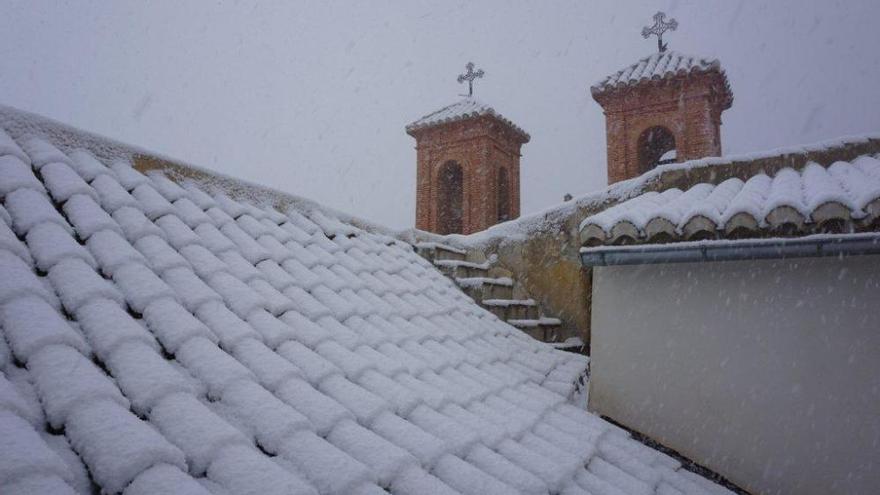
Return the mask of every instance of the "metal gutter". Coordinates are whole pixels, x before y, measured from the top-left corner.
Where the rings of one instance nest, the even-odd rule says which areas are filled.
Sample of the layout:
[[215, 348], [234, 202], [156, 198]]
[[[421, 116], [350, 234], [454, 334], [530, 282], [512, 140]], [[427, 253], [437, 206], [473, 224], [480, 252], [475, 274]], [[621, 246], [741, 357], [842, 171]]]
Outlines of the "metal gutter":
[[580, 254], [582, 265], [590, 267], [599, 266], [728, 261], [766, 259], [782, 259], [812, 257], [850, 256], [880, 254], [880, 233], [868, 233], [864, 234], [817, 235], [798, 238], [783, 238], [736, 240], [706, 241], [660, 244], [620, 246], [604, 246], [592, 248], [581, 248]]

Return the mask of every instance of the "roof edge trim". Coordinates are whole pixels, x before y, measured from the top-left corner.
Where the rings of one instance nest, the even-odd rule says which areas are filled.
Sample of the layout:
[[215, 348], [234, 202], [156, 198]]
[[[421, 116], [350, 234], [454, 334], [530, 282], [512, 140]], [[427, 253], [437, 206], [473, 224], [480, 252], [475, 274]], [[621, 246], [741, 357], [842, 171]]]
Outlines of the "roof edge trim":
[[880, 254], [880, 233], [867, 233], [865, 234], [833, 234], [817, 235], [799, 238], [779, 238], [719, 241], [701, 241], [680, 243], [626, 246], [607, 246], [592, 248], [581, 248], [580, 255], [582, 265], [586, 267], [624, 265], [661, 264], [693, 262], [710, 262], [767, 259], [786, 259], [812, 257], [842, 257]]

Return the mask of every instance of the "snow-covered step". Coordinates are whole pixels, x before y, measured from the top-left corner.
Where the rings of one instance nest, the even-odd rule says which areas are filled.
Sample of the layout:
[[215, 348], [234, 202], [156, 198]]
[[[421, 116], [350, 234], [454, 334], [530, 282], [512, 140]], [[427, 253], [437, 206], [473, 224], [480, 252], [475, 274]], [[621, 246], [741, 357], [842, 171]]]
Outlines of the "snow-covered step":
[[570, 337], [560, 342], [551, 342], [550, 345], [557, 349], [578, 353], [583, 353], [585, 347], [585, 343], [583, 341], [580, 337]]
[[434, 265], [438, 267], [444, 274], [450, 277], [455, 278], [487, 277], [490, 265], [490, 262], [479, 263], [457, 260], [447, 260], [434, 260]]
[[467, 252], [465, 250], [444, 244], [435, 242], [422, 242], [416, 244], [416, 249], [418, 253], [425, 258], [433, 261], [436, 260], [452, 260], [465, 261]]
[[468, 278], [459, 278], [455, 279], [456, 284], [466, 293], [476, 301], [481, 301], [487, 299], [511, 299], [513, 296], [513, 287], [514, 283], [512, 279], [508, 277], [491, 278], [483, 277], [472, 277]]
[[560, 326], [562, 322], [560, 319], [551, 317], [541, 316], [542, 317], [531, 319], [513, 319], [508, 321], [510, 324], [519, 328], [523, 328], [539, 326]]
[[562, 326], [562, 322], [558, 318], [542, 317], [534, 319], [515, 319], [507, 320], [508, 323], [519, 329], [536, 339], [546, 342], [558, 341], [558, 334]]
[[481, 301], [481, 305], [503, 320], [507, 321], [511, 320], [520, 321], [525, 321], [538, 318], [540, 314], [539, 308], [536, 302], [532, 299], [486, 299]]

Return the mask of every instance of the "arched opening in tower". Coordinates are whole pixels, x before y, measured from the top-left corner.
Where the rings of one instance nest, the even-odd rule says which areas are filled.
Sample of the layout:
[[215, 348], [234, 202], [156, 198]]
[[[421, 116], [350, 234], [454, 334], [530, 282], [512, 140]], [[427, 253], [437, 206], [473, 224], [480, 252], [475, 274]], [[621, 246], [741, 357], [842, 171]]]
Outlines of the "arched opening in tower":
[[498, 169], [497, 186], [497, 222], [503, 222], [510, 219], [510, 190], [508, 173], [506, 167], [501, 167]]
[[676, 145], [674, 135], [667, 128], [660, 126], [654, 126], [643, 131], [639, 138], [638, 143], [639, 169], [641, 174], [648, 171], [659, 165], [677, 162], [677, 156]]
[[461, 166], [456, 161], [448, 161], [442, 165], [438, 176], [439, 184], [437, 212], [438, 212], [437, 226], [439, 234], [463, 233], [463, 174]]

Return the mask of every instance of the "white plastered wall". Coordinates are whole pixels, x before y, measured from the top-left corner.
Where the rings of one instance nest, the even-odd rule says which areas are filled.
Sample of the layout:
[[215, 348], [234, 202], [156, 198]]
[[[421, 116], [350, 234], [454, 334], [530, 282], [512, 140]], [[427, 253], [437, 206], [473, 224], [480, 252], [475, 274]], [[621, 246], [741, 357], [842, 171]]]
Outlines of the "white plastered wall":
[[649, 436], [725, 476], [752, 493], [847, 494], [880, 493], [880, 256], [860, 256], [843, 259], [823, 258], [598, 267], [593, 270], [591, 391], [589, 408]]

